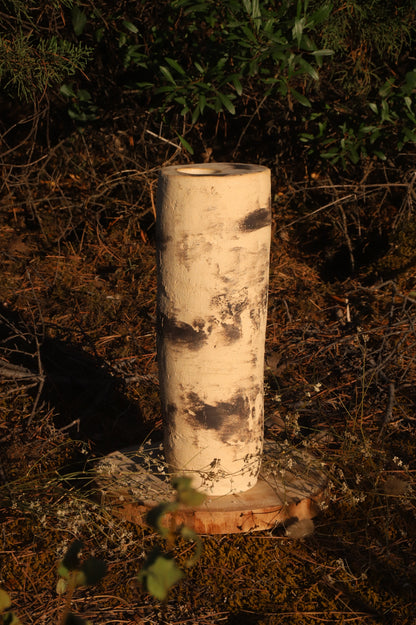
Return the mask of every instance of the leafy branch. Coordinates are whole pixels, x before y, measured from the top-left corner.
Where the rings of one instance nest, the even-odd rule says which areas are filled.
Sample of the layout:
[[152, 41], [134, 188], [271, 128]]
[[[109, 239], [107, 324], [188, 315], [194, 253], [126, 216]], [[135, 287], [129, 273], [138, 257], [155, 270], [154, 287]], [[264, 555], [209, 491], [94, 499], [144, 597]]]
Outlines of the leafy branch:
[[[149, 555], [144, 566], [138, 575], [138, 579], [155, 598], [161, 601], [165, 601], [171, 588], [181, 580], [185, 574], [173, 558], [172, 550], [177, 540], [181, 538], [194, 543], [195, 550], [192, 556], [185, 561], [184, 567], [189, 569], [197, 562], [200, 557], [202, 549], [202, 543], [200, 537], [190, 528], [183, 524], [177, 525], [175, 515], [181, 506], [196, 507], [202, 504], [205, 498], [204, 494], [191, 487], [191, 478], [183, 477], [177, 477], [172, 480], [172, 484], [176, 492], [175, 500], [171, 502], [160, 503], [149, 511], [147, 515], [147, 523], [167, 542], [168, 550], [164, 551], [160, 546], [155, 547]], [[163, 523], [164, 519], [168, 519], [168, 526]]]

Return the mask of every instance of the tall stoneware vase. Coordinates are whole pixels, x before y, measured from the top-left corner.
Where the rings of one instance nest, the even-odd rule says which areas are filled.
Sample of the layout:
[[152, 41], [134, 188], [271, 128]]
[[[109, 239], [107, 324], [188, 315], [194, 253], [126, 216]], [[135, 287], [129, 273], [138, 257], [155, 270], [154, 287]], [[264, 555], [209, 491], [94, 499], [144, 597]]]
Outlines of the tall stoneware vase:
[[157, 335], [160, 390], [164, 420], [164, 457], [174, 473], [190, 476], [195, 487], [214, 496], [243, 492], [255, 486], [260, 468], [263, 446], [263, 383], [271, 227], [270, 194], [270, 171], [267, 167], [245, 164], [212, 163], [206, 164], [165, 167], [161, 171], [158, 184], [157, 201], [158, 324]]

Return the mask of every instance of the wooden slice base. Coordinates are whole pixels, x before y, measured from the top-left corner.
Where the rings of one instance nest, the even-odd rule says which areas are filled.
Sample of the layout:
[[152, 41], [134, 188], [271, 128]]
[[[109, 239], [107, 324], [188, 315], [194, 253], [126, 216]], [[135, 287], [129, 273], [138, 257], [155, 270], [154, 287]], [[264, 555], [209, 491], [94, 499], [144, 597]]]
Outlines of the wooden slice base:
[[[208, 497], [202, 505], [194, 509], [183, 507], [175, 515], [175, 522], [185, 524], [200, 534], [218, 534], [250, 532], [271, 529], [278, 524], [293, 519], [311, 519], [319, 512], [319, 503], [323, 501], [326, 477], [318, 461], [304, 450], [265, 440], [262, 462], [262, 468], [257, 484], [252, 488], [242, 493], [215, 497]], [[111, 507], [115, 513], [129, 521], [142, 525], [146, 524], [146, 513], [158, 503], [174, 500], [174, 495], [161, 449], [153, 444], [138, 448], [132, 448], [111, 453], [97, 464], [95, 473], [102, 504]]]

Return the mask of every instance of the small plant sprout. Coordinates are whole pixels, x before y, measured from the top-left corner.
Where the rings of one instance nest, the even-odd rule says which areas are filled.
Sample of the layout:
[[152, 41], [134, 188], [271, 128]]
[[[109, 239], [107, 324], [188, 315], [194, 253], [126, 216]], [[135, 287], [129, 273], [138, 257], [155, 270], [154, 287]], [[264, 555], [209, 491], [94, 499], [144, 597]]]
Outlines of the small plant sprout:
[[[166, 601], [170, 589], [184, 577], [184, 571], [178, 566], [171, 553], [176, 541], [180, 538], [191, 541], [195, 544], [195, 552], [184, 564], [185, 568], [190, 568], [197, 562], [201, 554], [202, 544], [200, 537], [190, 528], [182, 524], [177, 526], [175, 520], [175, 514], [180, 506], [196, 507], [202, 504], [205, 498], [204, 494], [191, 487], [191, 478], [185, 477], [177, 477], [172, 479], [172, 485], [176, 492], [176, 496], [173, 502], [160, 503], [150, 510], [147, 515], [147, 522], [167, 543], [168, 551], [164, 552], [158, 545], [149, 554], [144, 566], [138, 575], [138, 579], [145, 587], [148, 592], [160, 601]], [[168, 525], [164, 525], [163, 520], [169, 514]]]
[[66, 594], [64, 610], [59, 625], [91, 625], [91, 621], [86, 621], [70, 612], [70, 608], [71, 602], [75, 589], [80, 586], [97, 584], [103, 578], [107, 570], [107, 566], [104, 561], [96, 558], [90, 558], [82, 562], [78, 559], [82, 548], [82, 542], [78, 540], [74, 540], [70, 545], [65, 555], [58, 568], [59, 579], [56, 588], [57, 594], [61, 595]]

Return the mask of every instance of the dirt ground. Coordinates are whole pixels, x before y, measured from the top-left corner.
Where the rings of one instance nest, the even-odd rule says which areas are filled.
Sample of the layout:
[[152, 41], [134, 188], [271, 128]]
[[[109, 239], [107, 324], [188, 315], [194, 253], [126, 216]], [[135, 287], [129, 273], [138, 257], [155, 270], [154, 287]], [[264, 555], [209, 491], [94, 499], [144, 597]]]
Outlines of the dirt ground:
[[[118, 448], [162, 438], [155, 341], [156, 289], [154, 202], [158, 169], [163, 165], [190, 161], [183, 151], [148, 133], [138, 147], [132, 133], [105, 129], [75, 131], [52, 147], [38, 146], [38, 152], [3, 159], [0, 241], [1, 276], [0, 287], [0, 444], [1, 582], [23, 624], [59, 623], [65, 600], [56, 594], [57, 564], [73, 539], [83, 540], [85, 555], [106, 559], [109, 573], [98, 586], [77, 589], [71, 602], [74, 613], [97, 624], [207, 624], [254, 625], [341, 623], [415, 624], [416, 553], [415, 485], [416, 353], [416, 177], [413, 154], [403, 156], [399, 164], [367, 164], [354, 179], [291, 163], [263, 162], [272, 169], [273, 224], [265, 371], [265, 437], [309, 450], [320, 461], [328, 479], [326, 502], [308, 534], [293, 538], [283, 525], [269, 531], [241, 535], [203, 536], [203, 556], [162, 605], [148, 595], [137, 581], [137, 574], [157, 538], [153, 532], [118, 519], [92, 497], [91, 475], [94, 460]], [[187, 554], [181, 544], [174, 552], [180, 562]]]

